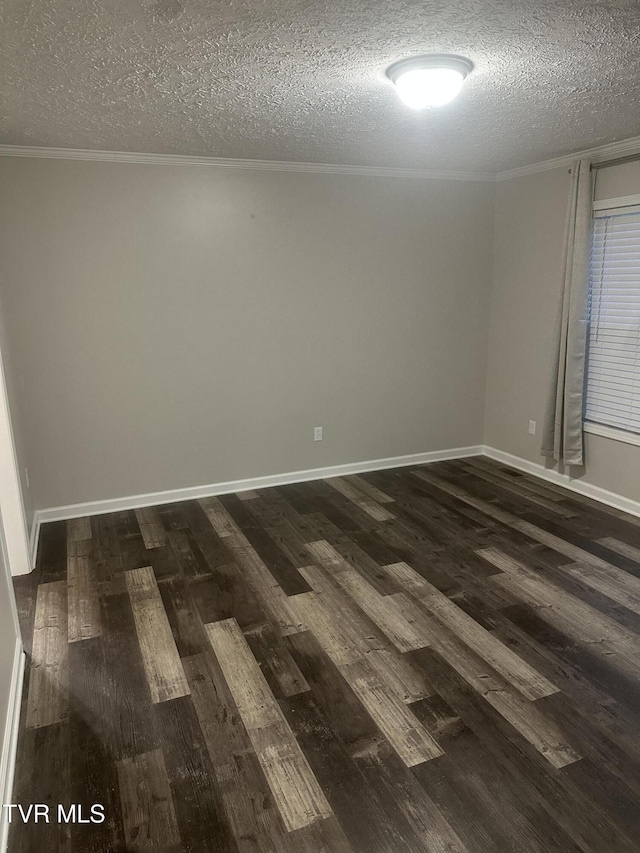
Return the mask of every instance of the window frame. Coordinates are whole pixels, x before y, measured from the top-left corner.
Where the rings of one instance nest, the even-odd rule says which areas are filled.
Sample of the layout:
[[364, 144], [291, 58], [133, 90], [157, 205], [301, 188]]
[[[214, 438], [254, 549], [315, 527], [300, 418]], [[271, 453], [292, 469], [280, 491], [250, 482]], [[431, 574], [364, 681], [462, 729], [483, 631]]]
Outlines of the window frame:
[[[640, 193], [627, 196], [603, 199], [594, 201], [592, 207], [593, 219], [598, 218], [596, 214], [613, 213], [625, 213], [640, 212]], [[604, 424], [594, 421], [588, 420], [585, 415], [583, 426], [584, 432], [604, 437], [640, 447], [640, 433], [633, 432], [625, 429]], [[589, 367], [588, 356], [584, 378], [586, 383]]]

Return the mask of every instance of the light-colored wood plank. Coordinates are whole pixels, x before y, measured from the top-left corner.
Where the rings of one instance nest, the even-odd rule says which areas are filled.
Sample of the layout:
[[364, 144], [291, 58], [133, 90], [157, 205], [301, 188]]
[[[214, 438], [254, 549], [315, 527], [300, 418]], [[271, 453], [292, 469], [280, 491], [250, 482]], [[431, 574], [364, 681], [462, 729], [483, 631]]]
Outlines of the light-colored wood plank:
[[536, 705], [523, 697], [482, 659], [477, 656], [434, 619], [432, 623], [433, 632], [431, 646], [473, 689], [507, 721], [543, 756], [557, 769], [579, 760], [581, 756], [568, 742], [565, 736], [554, 722], [538, 711]]
[[373, 519], [379, 522], [383, 522], [391, 520], [396, 517], [392, 513], [380, 506], [373, 500], [354, 486], [347, 480], [338, 477], [326, 479], [325, 482], [352, 502]]
[[269, 726], [248, 732], [286, 829], [290, 832], [312, 824], [331, 815], [332, 810], [319, 784], [286, 721], [282, 720]]
[[74, 542], [91, 539], [92, 538], [91, 521], [90, 517], [82, 517], [84, 518], [71, 519], [67, 521], [67, 542]]
[[400, 584], [405, 589], [413, 595], [417, 597], [430, 594], [434, 587], [430, 584], [417, 572], [405, 562], [401, 561], [396, 563], [390, 564], [382, 567], [383, 571]]
[[598, 540], [598, 543], [611, 550], [639, 564], [640, 564], [640, 548], [635, 547], [612, 537], [604, 537]]
[[153, 702], [157, 703], [188, 695], [190, 691], [181, 661], [163, 604], [152, 567], [143, 567], [125, 572], [125, 580], [130, 600], [147, 679]]
[[371, 650], [366, 658], [369, 664], [383, 683], [385, 683], [400, 700], [408, 704], [433, 695], [435, 691], [422, 671], [417, 668], [405, 657], [392, 648], [383, 647]]
[[640, 614], [640, 579], [616, 567], [597, 569], [591, 566], [587, 566], [576, 563], [560, 566], [560, 570], [604, 594], [604, 595], [631, 610]]
[[[68, 642], [76, 642], [102, 635], [102, 627], [97, 582], [93, 565], [89, 556], [69, 553], [67, 559], [68, 609]], [[69, 551], [73, 551], [71, 546]]]
[[413, 766], [437, 757], [444, 754], [439, 746], [407, 706], [380, 679], [365, 660], [340, 666], [340, 671], [380, 730], [406, 765]]
[[260, 600], [265, 610], [280, 631], [282, 635], [286, 635], [306, 630], [306, 626], [297, 619], [290, 605], [290, 599], [275, 579], [264, 562], [242, 534], [228, 536], [224, 541], [232, 552], [236, 563], [247, 579], [249, 583]]
[[[438, 745], [424, 729], [405, 703], [432, 693], [428, 686], [417, 678], [410, 684], [400, 675], [389, 679], [394, 670], [394, 657], [383, 649], [370, 649], [362, 641], [349, 634], [348, 622], [343, 619], [339, 609], [333, 606], [322, 593], [312, 592], [294, 596], [293, 601], [327, 655], [338, 668], [396, 752], [409, 767], [442, 754]], [[423, 694], [409, 700], [410, 693]], [[397, 666], [397, 672], [402, 673], [402, 666]]]
[[202, 499], [199, 502], [206, 514], [212, 526], [218, 535], [222, 538], [229, 536], [241, 534], [241, 532], [237, 524], [222, 504], [218, 498], [214, 497]]
[[434, 692], [425, 675], [401, 654], [369, 617], [364, 614], [352, 599], [341, 590], [321, 568], [312, 565], [299, 569], [314, 591], [292, 597], [291, 604], [298, 608], [298, 617], [309, 624], [307, 619], [312, 619], [317, 633], [322, 633], [324, 643], [331, 646], [334, 657], [344, 663], [354, 662], [366, 658], [377, 673], [404, 702], [412, 702], [430, 695]]
[[640, 638], [618, 623], [564, 590], [545, 577], [533, 571], [519, 561], [494, 548], [478, 550], [478, 554], [501, 570], [502, 574], [491, 575], [490, 582], [498, 584], [509, 590], [518, 598], [535, 608], [537, 613], [564, 633], [585, 644], [593, 654], [604, 656], [608, 663], [626, 672], [636, 680], [640, 664]]
[[68, 663], [67, 590], [65, 581], [58, 581], [39, 585], [37, 591], [31, 661], [30, 666], [26, 719], [26, 729], [38, 728], [65, 721], [68, 716]]
[[405, 597], [401, 593], [383, 596], [370, 584], [325, 541], [321, 540], [307, 544], [307, 548], [312, 557], [327, 569], [338, 583], [401, 652], [405, 652], [425, 647], [429, 644], [415, 620], [407, 617]]
[[371, 484], [359, 475], [352, 475], [348, 477], [351, 484], [355, 485], [358, 490], [366, 495], [370, 499], [378, 503], [391, 503], [395, 502], [395, 499]]
[[234, 520], [216, 496], [199, 501], [218, 535], [225, 539], [225, 543], [232, 552], [236, 563], [245, 576], [269, 617], [283, 636], [305, 630], [306, 626], [296, 618], [290, 606], [288, 597]]
[[462, 642], [473, 650], [527, 698], [533, 700], [558, 692], [558, 688], [512, 651], [478, 623], [452, 601], [405, 563], [401, 563], [383, 567], [390, 577], [404, 585], [406, 589], [420, 601], [430, 615], [436, 618], [444, 625]]
[[339, 666], [361, 660], [366, 654], [368, 650], [363, 648], [361, 644], [355, 641], [348, 629], [344, 620], [336, 617], [339, 612], [332, 608], [323, 595], [315, 591], [310, 593], [302, 593], [292, 597], [292, 604], [301, 619], [307, 624], [331, 659]]
[[153, 507], [145, 507], [147, 508], [136, 509], [135, 512], [146, 549], [151, 549], [164, 546], [168, 541], [167, 534], [161, 520], [157, 508]]
[[208, 623], [205, 627], [207, 634], [262, 768], [287, 830], [292, 831], [329, 816], [332, 811], [304, 755], [266, 681], [235, 619], [229, 619], [214, 623]]
[[162, 751], [159, 749], [124, 759], [116, 763], [125, 836], [126, 849], [132, 853], [179, 853], [182, 849], [170, 787]]
[[259, 850], [268, 853], [279, 853], [287, 850], [286, 833], [247, 732], [215, 656], [211, 654], [202, 654], [183, 659], [191, 690], [192, 700], [211, 760], [217, 788], [234, 836], [239, 842], [240, 853]]
[[260, 497], [259, 493], [255, 491], [251, 490], [242, 491], [237, 493], [238, 498], [243, 501], [249, 501], [257, 499]]

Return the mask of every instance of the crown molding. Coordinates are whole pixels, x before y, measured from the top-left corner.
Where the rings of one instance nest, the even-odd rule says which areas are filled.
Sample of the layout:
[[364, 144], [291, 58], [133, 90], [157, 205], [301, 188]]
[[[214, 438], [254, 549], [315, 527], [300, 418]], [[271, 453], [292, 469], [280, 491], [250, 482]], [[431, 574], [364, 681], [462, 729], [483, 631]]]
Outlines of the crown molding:
[[640, 137], [634, 137], [629, 139], [592, 148], [565, 155], [545, 161], [501, 172], [495, 176], [495, 180], [499, 182], [535, 173], [573, 165], [576, 159], [587, 157], [596, 163], [606, 160], [631, 154], [640, 153]]
[[451, 171], [438, 171], [390, 167], [311, 163], [265, 160], [256, 160], [206, 157], [172, 154], [157, 154], [138, 152], [125, 152], [5, 145], [0, 145], [0, 156], [27, 157], [73, 160], [147, 164], [154, 165], [186, 166], [191, 165], [240, 170], [250, 170], [383, 177], [435, 180], [470, 181], [491, 182], [495, 181], [495, 175], [491, 173]]
[[0, 156], [25, 157], [87, 161], [133, 163], [156, 165], [204, 166], [226, 169], [381, 177], [480, 182], [499, 182], [535, 173], [571, 166], [577, 158], [588, 157], [596, 163], [640, 152], [640, 136], [576, 152], [559, 157], [496, 173], [428, 170], [393, 167], [298, 162], [223, 158], [170, 154], [158, 154], [139, 152], [126, 152], [28, 146], [6, 145], [0, 144]]

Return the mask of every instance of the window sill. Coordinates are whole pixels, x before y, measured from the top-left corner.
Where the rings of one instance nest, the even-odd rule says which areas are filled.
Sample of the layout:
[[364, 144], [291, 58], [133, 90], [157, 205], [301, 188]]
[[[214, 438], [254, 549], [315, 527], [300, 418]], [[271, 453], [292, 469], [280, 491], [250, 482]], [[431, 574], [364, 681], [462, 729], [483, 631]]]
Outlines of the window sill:
[[640, 447], [640, 434], [633, 433], [620, 429], [588, 421], [584, 423], [584, 430], [585, 432], [601, 436], [625, 443]]

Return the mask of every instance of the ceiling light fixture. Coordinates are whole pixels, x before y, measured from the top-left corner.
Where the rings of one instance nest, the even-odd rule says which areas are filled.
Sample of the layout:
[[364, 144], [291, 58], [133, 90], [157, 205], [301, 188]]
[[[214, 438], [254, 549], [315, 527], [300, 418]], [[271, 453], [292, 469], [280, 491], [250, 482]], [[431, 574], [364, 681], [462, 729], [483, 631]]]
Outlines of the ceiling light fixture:
[[473, 68], [473, 63], [464, 57], [449, 55], [440, 55], [432, 54], [406, 59], [396, 62], [387, 69], [386, 74], [397, 87], [399, 96], [406, 105], [415, 109], [420, 109], [430, 106], [441, 106], [453, 100], [459, 92], [465, 79]]

